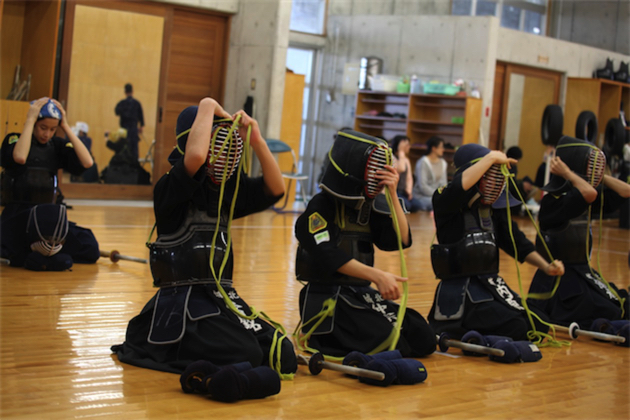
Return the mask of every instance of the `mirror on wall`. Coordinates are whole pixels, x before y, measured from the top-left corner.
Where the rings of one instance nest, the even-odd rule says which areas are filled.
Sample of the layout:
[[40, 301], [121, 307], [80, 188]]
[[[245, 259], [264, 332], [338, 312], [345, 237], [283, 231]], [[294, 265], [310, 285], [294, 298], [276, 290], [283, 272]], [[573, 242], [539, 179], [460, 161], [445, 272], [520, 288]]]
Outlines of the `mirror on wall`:
[[[150, 185], [154, 159], [153, 152], [156, 135], [156, 114], [158, 98], [164, 24], [164, 18], [160, 16], [90, 6], [77, 4], [74, 12], [72, 46], [66, 108], [70, 124], [77, 132], [87, 130], [85, 137], [89, 137], [95, 165], [78, 178], [64, 173], [63, 183], [81, 183]], [[138, 106], [141, 106], [144, 125], [135, 136], [129, 127], [138, 116]], [[132, 85], [132, 96], [137, 103], [126, 97], [125, 84]], [[121, 123], [129, 129], [121, 131]], [[115, 115], [117, 107], [120, 115]]]

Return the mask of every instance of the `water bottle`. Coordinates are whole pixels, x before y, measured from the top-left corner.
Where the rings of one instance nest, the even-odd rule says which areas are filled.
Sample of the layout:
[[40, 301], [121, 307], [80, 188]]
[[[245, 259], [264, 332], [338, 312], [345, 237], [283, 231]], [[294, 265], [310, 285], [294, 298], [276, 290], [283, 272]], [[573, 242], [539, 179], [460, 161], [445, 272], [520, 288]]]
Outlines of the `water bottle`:
[[413, 93], [421, 93], [421, 85], [420, 81], [416, 75], [415, 74], [411, 77], [410, 88], [410, 92]]

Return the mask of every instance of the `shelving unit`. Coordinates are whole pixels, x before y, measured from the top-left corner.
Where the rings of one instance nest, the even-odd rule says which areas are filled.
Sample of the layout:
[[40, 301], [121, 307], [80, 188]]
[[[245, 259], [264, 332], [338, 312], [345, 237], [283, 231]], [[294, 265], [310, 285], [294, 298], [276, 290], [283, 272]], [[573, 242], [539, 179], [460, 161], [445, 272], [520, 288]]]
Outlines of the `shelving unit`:
[[378, 92], [366, 91], [359, 93], [357, 101], [356, 113], [354, 130], [389, 140], [395, 135], [406, 134], [407, 130], [407, 115], [409, 104], [409, 95], [386, 92]]
[[410, 94], [370, 91], [359, 91], [357, 95], [357, 103], [354, 130], [390, 140], [394, 135], [404, 134], [411, 139], [412, 151], [410, 158], [413, 163], [426, 153], [425, 143], [431, 136], [440, 136], [453, 147], [445, 149], [445, 157], [448, 161], [452, 160], [452, 155], [457, 147], [467, 143], [477, 143], [481, 116], [481, 100], [476, 98], [440, 95]]
[[630, 84], [603, 79], [575, 78], [568, 78], [567, 84], [564, 117], [564, 134], [575, 137], [575, 129], [577, 118], [581, 112], [587, 110], [591, 111], [596, 115], [598, 124], [598, 146], [602, 148], [606, 125], [611, 118], [619, 118], [619, 114], [622, 104], [627, 120], [630, 113]]

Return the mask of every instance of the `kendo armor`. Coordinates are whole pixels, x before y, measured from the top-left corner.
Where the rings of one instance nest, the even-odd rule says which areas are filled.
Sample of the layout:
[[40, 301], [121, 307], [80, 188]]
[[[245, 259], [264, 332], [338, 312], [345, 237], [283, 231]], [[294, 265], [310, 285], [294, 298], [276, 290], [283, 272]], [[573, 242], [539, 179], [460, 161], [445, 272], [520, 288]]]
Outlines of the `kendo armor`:
[[[196, 209], [191, 205], [187, 217], [181, 227], [173, 234], [159, 236], [157, 240], [149, 245], [151, 270], [155, 287], [167, 287], [196, 284], [215, 283], [209, 262], [216, 226], [217, 219], [209, 216], [206, 212]], [[219, 229], [214, 247], [214, 257], [212, 262], [215, 273], [218, 274], [227, 249], [227, 218], [222, 218], [219, 225]], [[231, 287], [232, 283], [233, 259], [231, 251], [220, 279], [222, 286]]]
[[[382, 169], [391, 162], [391, 151], [384, 140], [350, 130], [339, 132], [329, 154], [330, 161], [322, 178], [320, 187], [337, 201], [353, 209], [345, 213], [345, 218], [336, 246], [358, 261], [370, 266], [374, 265], [374, 256], [373, 241], [368, 223], [371, 211], [384, 212], [375, 206], [377, 197], [384, 187], [378, 185], [377, 171]], [[369, 286], [370, 282], [363, 279], [352, 277], [336, 272], [332, 274], [320, 269], [322, 263], [317, 261], [305, 250], [299, 246], [296, 258], [296, 272], [298, 280], [303, 281], [340, 285]]]
[[[195, 284], [215, 283], [215, 275], [218, 276], [227, 250], [228, 230], [228, 218], [222, 215], [218, 226], [218, 234], [214, 240], [217, 227], [217, 218], [209, 216], [206, 211], [197, 210], [191, 202], [186, 219], [180, 228], [173, 234], [159, 236], [157, 240], [149, 245], [151, 269], [155, 287], [168, 287]], [[215, 187], [226, 182], [238, 168], [243, 151], [243, 142], [231, 119], [214, 120], [206, 165], [206, 172], [209, 180]], [[219, 279], [222, 286], [232, 287], [233, 257], [231, 251]], [[178, 136], [177, 152], [183, 154], [190, 129], [185, 129]], [[189, 107], [188, 117], [190, 125], [196, 114], [196, 107]], [[214, 247], [214, 254], [211, 269], [210, 262], [211, 252]]]
[[[470, 210], [464, 210], [465, 236], [456, 243], [448, 244], [434, 244], [431, 248], [431, 259], [434, 272], [438, 279], [445, 280], [475, 275], [494, 274], [498, 272], [499, 253], [493, 228], [490, 206], [494, 204], [501, 195], [505, 188], [505, 178], [501, 171], [501, 165], [493, 164], [480, 179], [477, 184], [478, 193], [474, 195], [468, 204]], [[454, 157], [454, 162], [458, 166], [457, 173], [461, 173], [488, 154], [490, 150], [483, 146], [475, 144], [470, 144], [460, 147]], [[480, 217], [476, 221], [474, 214]]]
[[496, 274], [499, 268], [499, 252], [491, 221], [481, 222], [484, 228], [479, 228], [471, 212], [465, 212], [466, 235], [460, 240], [452, 244], [433, 244], [431, 248], [431, 260], [434, 272], [438, 279], [445, 280], [475, 275]]
[[[561, 261], [566, 264], [589, 264], [588, 257], [590, 253], [590, 249], [587, 251], [586, 247], [588, 238], [590, 245], [592, 236], [585, 220], [571, 220], [564, 227], [541, 232], [545, 242], [554, 258]], [[536, 242], [537, 251], [549, 262], [547, 251], [538, 236]]]
[[50, 142], [44, 145], [39, 144], [33, 140], [27, 161], [24, 170], [19, 172], [12, 170], [5, 170], [1, 175], [2, 204], [7, 205], [11, 203], [32, 204], [55, 203], [58, 192], [58, 182], [57, 173], [58, 163], [54, 145]]

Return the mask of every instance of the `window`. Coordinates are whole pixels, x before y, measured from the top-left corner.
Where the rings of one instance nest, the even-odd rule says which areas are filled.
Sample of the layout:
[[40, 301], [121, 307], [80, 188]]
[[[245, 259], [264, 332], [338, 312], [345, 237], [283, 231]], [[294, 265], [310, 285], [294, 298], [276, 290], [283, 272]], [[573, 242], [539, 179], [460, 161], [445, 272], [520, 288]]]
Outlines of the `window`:
[[518, 30], [520, 27], [520, 23], [521, 9], [516, 7], [505, 4], [504, 3], [503, 7], [501, 19], [501, 26], [504, 27]]
[[548, 0], [453, 0], [451, 13], [454, 15], [497, 16], [500, 20], [502, 27], [528, 32], [534, 34], [541, 35], [545, 33], [546, 17], [548, 4]]
[[484, 16], [488, 15], [491, 16], [496, 15], [496, 6], [497, 6], [496, 2], [487, 0], [478, 0], [476, 7], [476, 16]]
[[453, 0], [452, 7], [452, 14], [455, 15], [471, 15], [472, 0]]
[[326, 12], [327, 0], [293, 0], [292, 5], [290, 23], [290, 31], [302, 32], [319, 35], [323, 35], [325, 32]]

